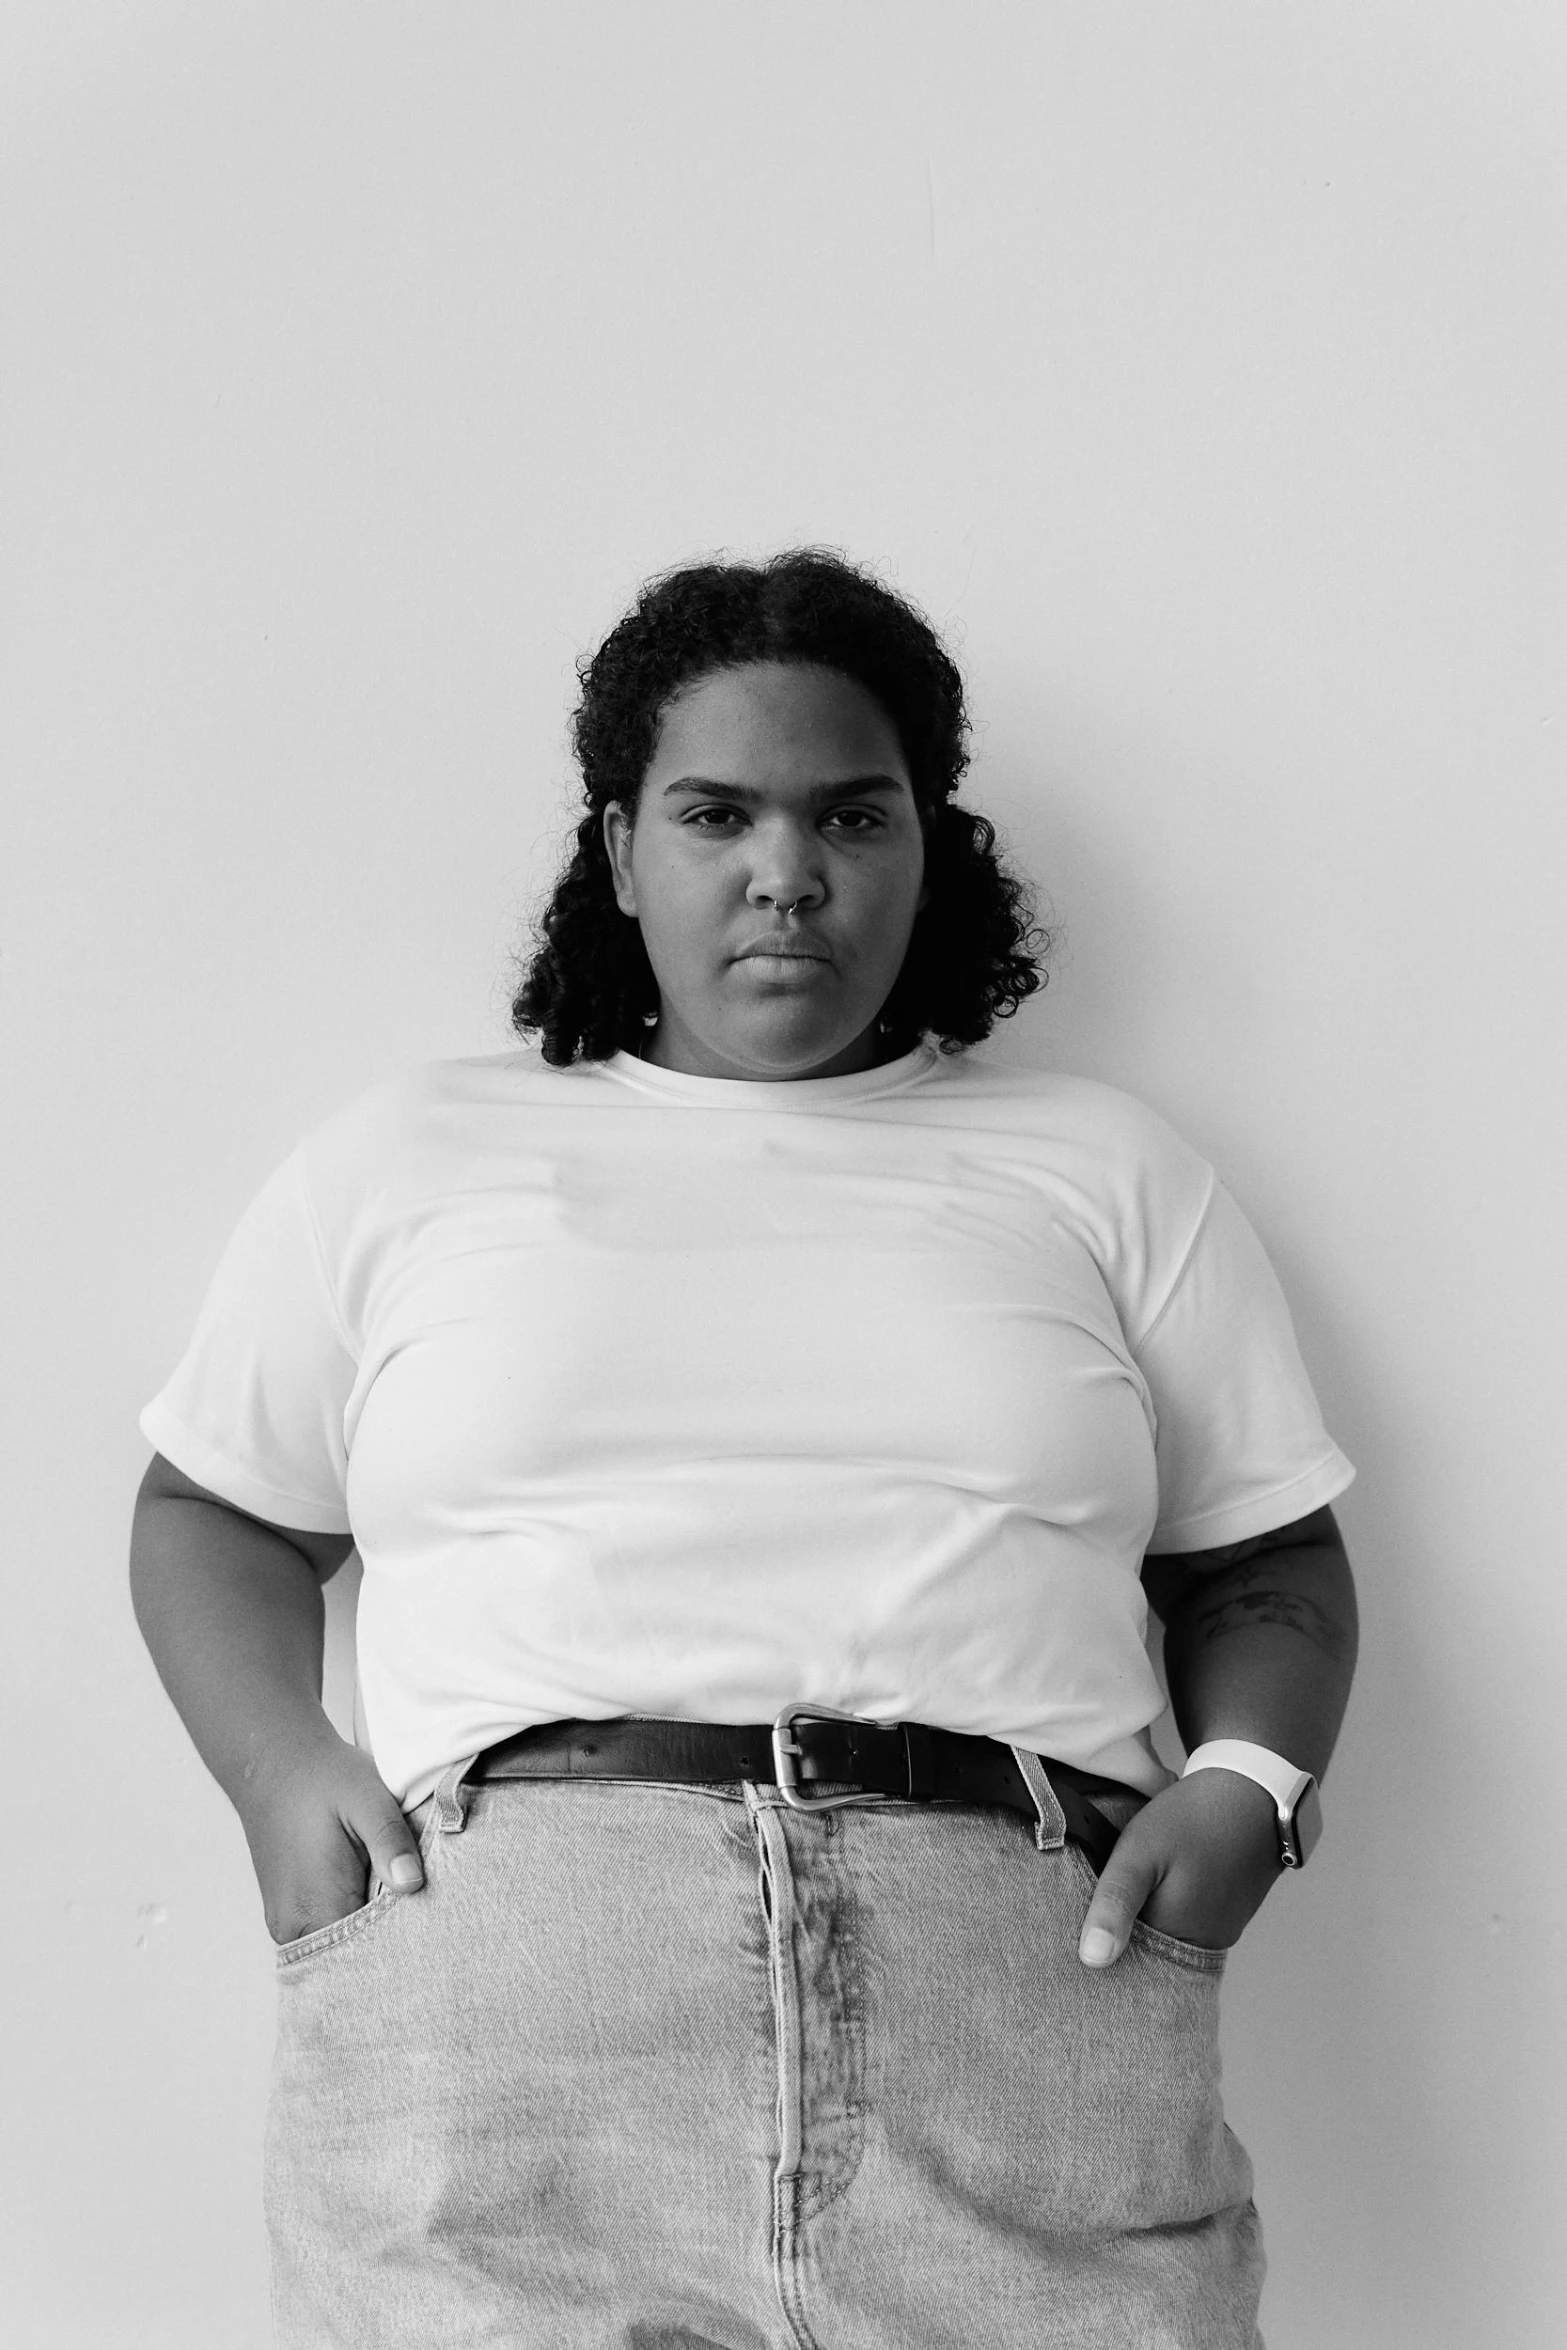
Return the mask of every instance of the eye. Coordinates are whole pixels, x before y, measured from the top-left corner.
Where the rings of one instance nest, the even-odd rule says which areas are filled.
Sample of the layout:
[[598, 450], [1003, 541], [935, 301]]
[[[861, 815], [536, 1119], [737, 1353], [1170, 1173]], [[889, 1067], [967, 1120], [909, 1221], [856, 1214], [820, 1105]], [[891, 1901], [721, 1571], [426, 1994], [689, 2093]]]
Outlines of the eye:
[[[684, 827], [721, 833], [746, 820], [742, 811], [728, 803], [713, 803], [689, 809], [679, 820]], [[868, 808], [845, 807], [829, 810], [821, 821], [844, 831], [848, 837], [866, 837], [878, 830], [885, 829], [886, 819], [880, 811]]]
[[[740, 811], [729, 805], [716, 804], [692, 810], [681, 820], [686, 826], [699, 829], [719, 829], [739, 819]], [[710, 817], [719, 820], [716, 825], [703, 822]]]

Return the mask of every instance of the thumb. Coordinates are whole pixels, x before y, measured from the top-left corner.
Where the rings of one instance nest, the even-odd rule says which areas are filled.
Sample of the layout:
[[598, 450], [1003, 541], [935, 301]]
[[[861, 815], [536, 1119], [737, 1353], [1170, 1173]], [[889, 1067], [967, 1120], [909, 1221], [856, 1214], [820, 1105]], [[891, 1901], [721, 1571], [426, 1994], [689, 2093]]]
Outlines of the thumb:
[[1158, 1874], [1152, 1855], [1139, 1849], [1139, 1840], [1123, 1831], [1101, 1875], [1087, 1912], [1079, 1943], [1079, 1959], [1090, 1968], [1107, 1967], [1120, 1957], [1130, 1938], [1132, 1925], [1148, 1898]]
[[372, 1878], [399, 1893], [416, 1891], [425, 1881], [416, 1838], [390, 1791], [383, 1785], [358, 1793], [342, 1814], [344, 1824], [363, 1846], [369, 1859]]

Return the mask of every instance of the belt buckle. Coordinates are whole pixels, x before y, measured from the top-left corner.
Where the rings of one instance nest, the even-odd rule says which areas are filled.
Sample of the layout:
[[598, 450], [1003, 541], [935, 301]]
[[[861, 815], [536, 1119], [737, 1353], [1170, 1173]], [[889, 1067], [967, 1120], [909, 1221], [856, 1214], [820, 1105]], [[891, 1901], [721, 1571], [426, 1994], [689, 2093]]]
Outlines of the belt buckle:
[[787, 1806], [803, 1811], [834, 1809], [853, 1804], [873, 1804], [885, 1801], [887, 1797], [875, 1790], [846, 1795], [812, 1796], [803, 1792], [795, 1761], [803, 1751], [790, 1734], [797, 1720], [815, 1719], [862, 1723], [866, 1726], [881, 1728], [889, 1726], [870, 1718], [826, 1706], [803, 1703], [785, 1707], [777, 1715], [772, 1730], [772, 1747], [777, 1783]]

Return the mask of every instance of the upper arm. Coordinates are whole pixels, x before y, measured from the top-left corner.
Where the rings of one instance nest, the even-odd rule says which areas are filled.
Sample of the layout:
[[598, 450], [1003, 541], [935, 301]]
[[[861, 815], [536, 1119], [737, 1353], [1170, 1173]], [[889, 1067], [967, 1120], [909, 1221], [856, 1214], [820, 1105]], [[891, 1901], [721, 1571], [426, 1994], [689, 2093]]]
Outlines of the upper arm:
[[1165, 1621], [1202, 1578], [1246, 1562], [1269, 1551], [1322, 1549], [1344, 1557], [1342, 1538], [1331, 1506], [1325, 1505], [1305, 1516], [1242, 1541], [1209, 1549], [1173, 1554], [1148, 1554], [1143, 1560], [1142, 1579], [1151, 1607]]
[[203, 1501], [265, 1528], [287, 1542], [306, 1559], [323, 1583], [331, 1578], [355, 1547], [353, 1534], [310, 1531], [268, 1520], [239, 1508], [223, 1496], [197, 1484], [160, 1453], [155, 1451], [138, 1489], [138, 1507], [142, 1502], [179, 1501]]

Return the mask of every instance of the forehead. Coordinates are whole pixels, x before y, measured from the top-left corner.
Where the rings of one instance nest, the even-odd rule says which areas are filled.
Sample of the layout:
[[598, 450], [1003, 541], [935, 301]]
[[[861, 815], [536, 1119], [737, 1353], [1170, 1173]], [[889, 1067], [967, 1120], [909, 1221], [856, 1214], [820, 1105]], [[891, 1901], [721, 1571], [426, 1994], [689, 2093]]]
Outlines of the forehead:
[[758, 663], [710, 675], [681, 690], [665, 707], [648, 773], [662, 782], [688, 772], [714, 780], [816, 781], [878, 772], [908, 781], [907, 765], [893, 723], [874, 696], [855, 680], [833, 670], [772, 663]]

